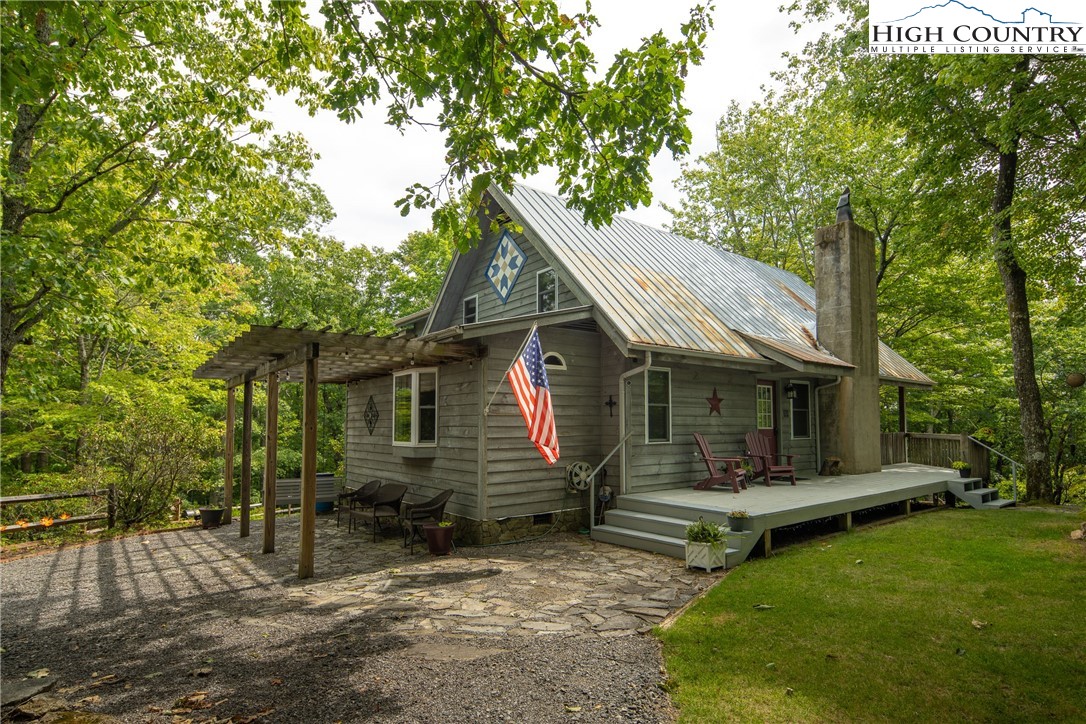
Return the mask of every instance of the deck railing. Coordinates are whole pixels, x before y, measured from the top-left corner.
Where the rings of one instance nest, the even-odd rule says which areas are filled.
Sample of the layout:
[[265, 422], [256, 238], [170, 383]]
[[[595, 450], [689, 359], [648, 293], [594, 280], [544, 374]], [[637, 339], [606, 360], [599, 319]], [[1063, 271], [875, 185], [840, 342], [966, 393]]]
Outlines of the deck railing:
[[949, 467], [953, 461], [960, 460], [970, 463], [973, 477], [988, 479], [990, 475], [989, 452], [990, 448], [966, 434], [944, 434], [901, 432], [881, 434], [881, 453], [883, 465], [908, 462], [939, 467]]
[[85, 523], [105, 519], [109, 528], [113, 528], [116, 524], [117, 502], [116, 488], [112, 485], [103, 490], [92, 490], [72, 492], [35, 494], [1, 497], [0, 507], [56, 500], [102, 497], [107, 498], [106, 512], [94, 514], [69, 516], [45, 516], [34, 522], [23, 520], [15, 524], [0, 526], [0, 533], [26, 532], [46, 529], [55, 526]]

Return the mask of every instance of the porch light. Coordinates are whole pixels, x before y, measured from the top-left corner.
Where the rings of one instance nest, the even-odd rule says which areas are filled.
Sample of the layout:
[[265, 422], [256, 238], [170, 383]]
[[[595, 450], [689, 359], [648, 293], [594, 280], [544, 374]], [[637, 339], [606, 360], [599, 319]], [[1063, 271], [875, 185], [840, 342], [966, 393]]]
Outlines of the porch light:
[[790, 400], [794, 400], [797, 398], [798, 394], [796, 386], [792, 384], [788, 384], [784, 390], [786, 398]]

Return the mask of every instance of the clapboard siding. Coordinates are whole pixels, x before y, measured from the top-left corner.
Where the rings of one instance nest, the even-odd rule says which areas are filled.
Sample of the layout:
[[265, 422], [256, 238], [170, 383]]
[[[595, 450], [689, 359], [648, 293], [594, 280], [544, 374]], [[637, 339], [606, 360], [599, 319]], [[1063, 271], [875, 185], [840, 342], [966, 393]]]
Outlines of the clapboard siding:
[[[447, 507], [450, 513], [474, 518], [478, 516], [478, 440], [480, 409], [478, 392], [480, 373], [478, 364], [461, 363], [440, 368], [438, 375], [438, 445], [433, 458], [405, 458], [403, 448], [392, 445], [393, 400], [393, 376], [389, 376], [348, 384], [346, 452], [346, 479], [349, 486], [357, 486], [371, 479], [407, 484], [410, 488], [407, 500], [424, 500], [449, 487], [455, 491]], [[378, 409], [379, 419], [371, 436], [363, 416], [371, 394]]]
[[[506, 303], [502, 304], [485, 274], [501, 234], [500, 230], [497, 234], [488, 233], [476, 266], [471, 272], [462, 296], [453, 315], [453, 325], [463, 324], [463, 299], [478, 295], [477, 318], [479, 322], [489, 321], [536, 313], [536, 274], [550, 267], [523, 234], [512, 234], [513, 238], [527, 256], [527, 261]], [[577, 300], [566, 281], [560, 270], [558, 276], [558, 309], [580, 306], [586, 303]]]
[[[539, 331], [543, 351], [560, 353], [566, 361], [567, 370], [548, 370], [561, 456], [556, 465], [548, 466], [527, 436], [526, 428], [507, 383], [503, 383], [487, 417], [487, 483], [489, 512], [488, 517], [492, 519], [542, 513], [586, 505], [582, 493], [570, 494], [566, 492], [565, 469], [572, 462], [582, 460], [595, 464], [601, 460], [600, 445], [601, 440], [597, 405], [602, 403], [600, 396], [600, 347], [598, 333], [548, 328]], [[488, 338], [488, 400], [501, 381], [524, 337], [523, 332]]]
[[[653, 365], [671, 370], [672, 435], [670, 443], [645, 443], [645, 374], [639, 374], [631, 378], [629, 420], [633, 435], [630, 440], [628, 492], [644, 492], [662, 489], [691, 486], [705, 477], [706, 471], [693, 439], [693, 433], [698, 432], [705, 436], [715, 454], [723, 456], [739, 456], [745, 450], [744, 435], [755, 427], [755, 376], [749, 373], [718, 368], [689, 365]], [[710, 414], [707, 399], [711, 396], [714, 386], [721, 401], [721, 415]]]

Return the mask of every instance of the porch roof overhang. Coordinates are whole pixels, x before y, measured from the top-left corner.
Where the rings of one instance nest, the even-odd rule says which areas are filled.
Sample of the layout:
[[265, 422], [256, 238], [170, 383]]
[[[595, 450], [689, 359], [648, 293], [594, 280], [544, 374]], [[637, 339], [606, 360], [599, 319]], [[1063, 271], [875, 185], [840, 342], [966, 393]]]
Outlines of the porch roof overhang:
[[788, 341], [768, 338], [750, 334], [743, 334], [744, 339], [761, 355], [791, 370], [806, 374], [826, 374], [851, 377], [856, 367], [826, 352], [809, 347], [805, 347]]
[[220, 349], [194, 371], [196, 379], [221, 379], [229, 389], [276, 372], [286, 373], [288, 379], [301, 380], [305, 360], [319, 357], [318, 383], [342, 383], [382, 376], [413, 365], [426, 366], [475, 358], [479, 351], [472, 345], [334, 332], [254, 325]]

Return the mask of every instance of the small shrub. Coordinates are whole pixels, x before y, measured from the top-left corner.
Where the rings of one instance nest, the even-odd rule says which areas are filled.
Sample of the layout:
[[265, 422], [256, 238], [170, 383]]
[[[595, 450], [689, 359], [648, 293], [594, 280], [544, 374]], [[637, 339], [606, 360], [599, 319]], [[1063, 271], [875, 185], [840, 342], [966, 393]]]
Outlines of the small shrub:
[[707, 543], [711, 544], [724, 542], [726, 538], [724, 528], [715, 522], [705, 520], [699, 517], [698, 521], [689, 524], [686, 529], [686, 537], [688, 541], [698, 543]]
[[960, 471], [961, 470], [971, 469], [971, 464], [967, 462], [959, 460], [954, 460], [956, 461], [952, 461], [950, 465], [952, 469]]
[[748, 519], [749, 515], [746, 510], [736, 509], [738, 510], [733, 510], [728, 513], [728, 517], [739, 520], [740, 519]]

